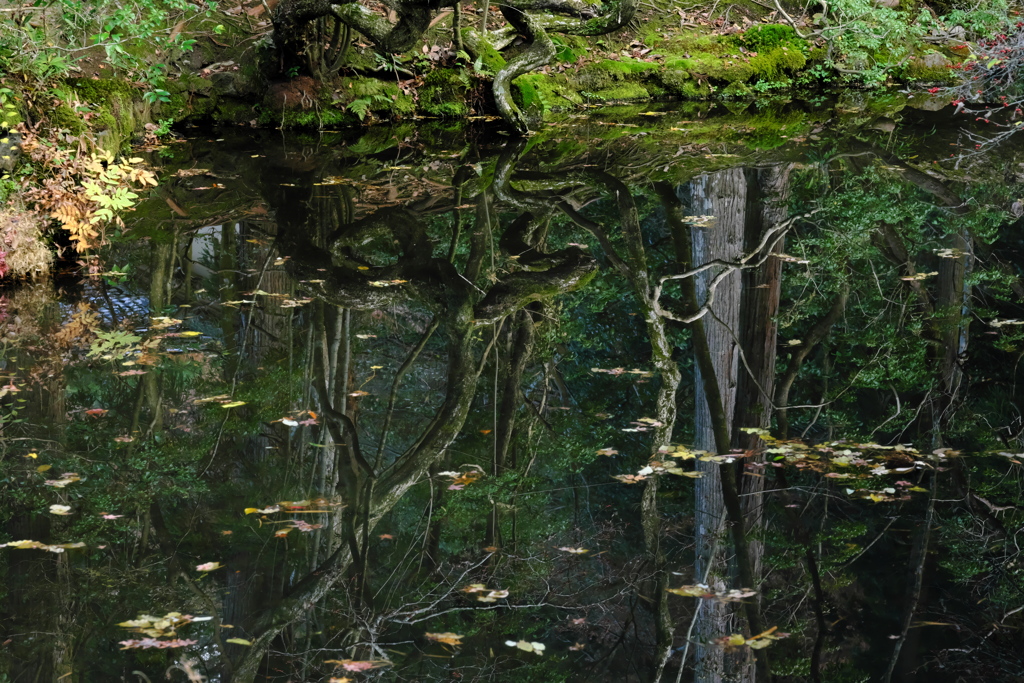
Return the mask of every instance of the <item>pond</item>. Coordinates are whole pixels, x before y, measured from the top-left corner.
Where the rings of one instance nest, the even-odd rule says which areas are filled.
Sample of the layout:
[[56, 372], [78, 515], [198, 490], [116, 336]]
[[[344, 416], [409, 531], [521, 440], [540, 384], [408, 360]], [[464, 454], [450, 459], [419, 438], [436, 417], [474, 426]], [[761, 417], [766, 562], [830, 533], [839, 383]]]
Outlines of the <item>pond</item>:
[[510, 138], [486, 120], [457, 125], [435, 120], [306, 135], [244, 129], [184, 130], [174, 143], [144, 152], [162, 179], [103, 247], [54, 279], [7, 288], [0, 296], [2, 445], [0, 681], [702, 681], [1011, 681], [1023, 676], [1024, 577], [1019, 549], [1024, 432], [1017, 379], [1024, 346], [1021, 270], [1024, 159], [1014, 137], [989, 145], [985, 123], [956, 118], [925, 97], [751, 106], [669, 104], [651, 111], [612, 107], [553, 120], [530, 138]]

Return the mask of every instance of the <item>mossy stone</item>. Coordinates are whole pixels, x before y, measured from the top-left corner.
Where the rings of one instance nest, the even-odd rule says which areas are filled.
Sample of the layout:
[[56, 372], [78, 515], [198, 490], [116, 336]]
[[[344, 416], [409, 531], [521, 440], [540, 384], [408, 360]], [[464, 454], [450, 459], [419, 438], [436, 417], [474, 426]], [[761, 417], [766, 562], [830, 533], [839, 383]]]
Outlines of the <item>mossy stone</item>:
[[73, 135], [79, 135], [85, 131], [87, 127], [82, 118], [74, 112], [70, 106], [65, 103], [61, 103], [49, 112], [50, 121], [53, 127], [57, 129], [61, 129], [69, 131]]
[[439, 68], [431, 71], [424, 77], [424, 85], [420, 90], [420, 103], [423, 113], [434, 116], [449, 117], [465, 116], [469, 113], [468, 96], [471, 89], [471, 80], [463, 69]]
[[907, 78], [928, 83], [939, 83], [946, 84], [954, 81], [950, 60], [943, 54], [939, 52], [930, 52], [912, 59], [906, 64], [904, 73]]
[[716, 81], [729, 83], [749, 81], [755, 74], [755, 69], [750, 63], [738, 58], [725, 59], [708, 54], [702, 54], [691, 58], [677, 59], [666, 62], [666, 68], [680, 68], [689, 72], [695, 76], [704, 76]]
[[604, 88], [590, 94], [591, 98], [606, 101], [625, 101], [650, 99], [650, 93], [644, 86], [637, 83], [627, 82], [607, 88]]
[[539, 114], [563, 108], [569, 105], [578, 105], [585, 102], [577, 90], [564, 75], [555, 76], [539, 73], [531, 73], [519, 77], [513, 81], [513, 95], [520, 107], [530, 113]]
[[719, 96], [724, 98], [739, 99], [749, 99], [755, 96], [755, 92], [745, 83], [731, 83], [719, 92]]
[[490, 43], [479, 39], [479, 34], [471, 28], [463, 28], [461, 32], [464, 44], [474, 56], [480, 60], [483, 69], [491, 73], [496, 73], [506, 66], [506, 60]]
[[785, 73], [794, 73], [806, 67], [807, 59], [801, 50], [784, 45], [758, 54], [750, 59], [750, 65], [760, 80], [771, 81], [777, 80], [783, 77]]
[[[96, 134], [102, 148], [111, 153], [116, 153], [126, 146], [142, 123], [136, 114], [135, 100], [141, 99], [139, 90], [129, 83], [120, 79], [97, 80], [80, 78], [66, 80], [69, 88], [73, 90], [77, 98], [94, 107], [97, 115], [89, 126]], [[66, 114], [79, 118], [74, 112], [69, 110]]]

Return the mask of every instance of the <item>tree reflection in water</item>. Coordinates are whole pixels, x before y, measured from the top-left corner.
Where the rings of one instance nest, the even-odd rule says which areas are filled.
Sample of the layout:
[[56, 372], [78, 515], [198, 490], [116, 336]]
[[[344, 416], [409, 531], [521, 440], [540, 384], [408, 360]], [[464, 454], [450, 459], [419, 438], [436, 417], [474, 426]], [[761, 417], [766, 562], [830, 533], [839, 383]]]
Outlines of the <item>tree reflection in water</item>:
[[[5, 293], [5, 542], [32, 540], [3, 550], [9, 680], [130, 680], [134, 672], [225, 681], [363, 679], [642, 680], [926, 680], [1020, 675], [1011, 635], [1020, 618], [1016, 549], [1020, 422], [1013, 392], [1021, 287], [1013, 269], [1019, 228], [1004, 213], [1014, 190], [978, 177], [972, 185], [911, 164], [915, 155], [874, 148], [836, 128], [813, 165], [797, 146], [723, 157], [719, 148], [624, 136], [587, 149], [560, 138], [445, 148], [411, 143], [325, 148], [239, 139], [230, 149], [194, 141], [177, 150], [168, 170], [186, 167], [141, 208], [132, 235], [102, 258], [132, 264], [135, 275], [126, 282], [93, 278], [60, 295], [41, 283]], [[140, 636], [117, 623], [172, 611], [212, 619]], [[147, 637], [196, 641], [179, 648], [119, 650], [119, 642]], [[227, 187], [201, 191], [200, 166]], [[757, 591], [738, 600], [716, 599], [734, 588]], [[72, 515], [46, 514], [49, 505], [69, 505]]]

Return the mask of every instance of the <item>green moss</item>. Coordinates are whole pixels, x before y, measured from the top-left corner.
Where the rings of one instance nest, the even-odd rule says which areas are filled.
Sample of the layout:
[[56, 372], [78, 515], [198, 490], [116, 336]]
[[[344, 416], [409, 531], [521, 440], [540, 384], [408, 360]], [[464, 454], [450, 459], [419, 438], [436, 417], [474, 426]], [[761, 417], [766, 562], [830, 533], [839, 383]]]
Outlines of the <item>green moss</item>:
[[637, 100], [649, 99], [651, 96], [649, 91], [643, 86], [637, 83], [628, 82], [602, 89], [588, 94], [593, 99], [608, 101]]
[[930, 83], [950, 84], [954, 82], [953, 73], [943, 54], [939, 53], [930, 53], [922, 57], [918, 57], [909, 61], [904, 68], [904, 76], [908, 79]]
[[320, 129], [333, 126], [355, 125], [359, 123], [359, 119], [355, 114], [332, 108], [326, 108], [319, 110], [314, 109], [306, 110], [287, 110], [280, 112], [264, 111], [259, 118], [259, 123], [288, 129], [292, 128], [307, 129]]
[[691, 58], [666, 60], [666, 69], [683, 69], [695, 76], [704, 76], [716, 81], [731, 83], [749, 81], [755, 74], [755, 70], [752, 65], [740, 57], [721, 58], [708, 54], [698, 54]]
[[722, 90], [719, 94], [722, 98], [743, 99], [748, 99], [754, 97], [755, 95], [754, 91], [747, 85], [743, 83], [731, 83]]
[[[136, 106], [141, 100], [141, 93], [136, 87], [121, 79], [109, 79], [99, 80], [77, 78], [67, 79], [66, 84], [76, 98], [88, 104], [96, 115], [88, 125], [100, 141], [103, 148], [112, 153], [117, 152], [129, 142], [142, 122], [136, 114]], [[64, 122], [68, 124], [68, 114], [75, 118], [80, 118], [71, 110], [57, 114]]]
[[169, 92], [173, 86], [179, 92], [184, 91], [209, 95], [214, 86], [214, 82], [210, 79], [201, 77], [188, 73], [183, 73], [180, 77], [166, 87]]
[[217, 98], [212, 104], [209, 114], [214, 121], [229, 123], [244, 123], [260, 117], [254, 110], [252, 103], [229, 98]]
[[683, 95], [685, 87], [693, 83], [693, 80], [688, 72], [682, 69], [666, 69], [659, 74], [659, 79], [662, 85], [670, 94], [679, 95]]
[[780, 24], [761, 24], [750, 27], [743, 35], [741, 39], [745, 47], [757, 53], [786, 45], [795, 45], [806, 42], [799, 38], [792, 26]]
[[576, 71], [572, 78], [573, 83], [579, 90], [594, 92], [612, 87], [625, 82], [646, 82], [662, 68], [659, 64], [623, 59], [625, 60], [604, 60], [586, 65]]
[[563, 108], [570, 105], [579, 105], [584, 101], [579, 92], [573, 87], [565, 76], [561, 75], [556, 76], [537, 73], [522, 75], [513, 82], [513, 96], [524, 110], [534, 113], [542, 113]]
[[586, 56], [592, 49], [590, 45], [586, 40], [579, 36], [565, 35], [556, 35], [551, 36], [556, 49], [556, 61], [564, 63], [574, 63], [581, 57]]
[[794, 47], [784, 46], [758, 53], [758, 54], [750, 59], [750, 65], [754, 70], [755, 74], [762, 80], [772, 81], [782, 78], [785, 73], [795, 73], [806, 66], [807, 60], [803, 52]]
[[468, 98], [471, 89], [471, 81], [466, 72], [460, 69], [440, 68], [431, 71], [424, 77], [424, 86], [419, 90], [421, 111], [425, 114], [444, 117], [453, 117], [464, 116], [469, 113]]
[[[168, 91], [170, 100], [159, 105], [159, 117], [164, 118], [171, 118], [178, 122], [190, 119], [204, 119], [213, 115], [219, 100], [224, 94], [215, 92], [212, 81], [192, 75], [184, 74], [182, 78], [167, 82], [164, 88]], [[250, 105], [250, 114], [247, 120], [252, 118]]]
[[82, 78], [67, 79], [67, 85], [79, 95], [82, 100], [90, 104], [104, 104], [110, 102], [114, 98], [118, 98], [130, 100], [139, 94], [139, 90], [127, 82], [120, 79], [105, 79], [97, 80]]
[[491, 73], [496, 73], [506, 65], [506, 59], [489, 43], [482, 40], [476, 40], [480, 35], [470, 28], [465, 28], [461, 30], [464, 43], [475, 58], [479, 58], [484, 69]]
[[52, 126], [57, 129], [63, 129], [67, 130], [73, 135], [79, 135], [88, 128], [80, 116], [74, 112], [70, 106], [62, 102], [50, 112], [49, 116]]
[[668, 53], [682, 56], [702, 53], [715, 56], [720, 55], [733, 54], [736, 50], [735, 46], [719, 36], [711, 36], [697, 32], [690, 32], [673, 36], [664, 42], [659, 48]]

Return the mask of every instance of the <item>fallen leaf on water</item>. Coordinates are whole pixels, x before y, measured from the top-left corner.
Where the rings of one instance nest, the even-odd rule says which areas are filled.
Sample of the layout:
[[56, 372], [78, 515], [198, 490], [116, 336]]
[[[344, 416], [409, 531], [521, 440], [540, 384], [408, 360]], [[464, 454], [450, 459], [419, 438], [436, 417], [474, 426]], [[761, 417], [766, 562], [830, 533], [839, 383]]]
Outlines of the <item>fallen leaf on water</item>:
[[246, 401], [234, 401], [231, 402], [220, 404], [220, 408], [228, 409], [242, 406], [246, 405]]
[[46, 464], [45, 465], [41, 465], [36, 468], [36, 471], [41, 473], [47, 471], [52, 468], [52, 465]]
[[339, 666], [347, 671], [356, 672], [365, 671], [386, 666], [390, 666], [391, 662], [387, 660], [368, 660], [360, 661], [347, 659], [345, 660], [325, 660], [325, 663]]
[[546, 648], [546, 647], [543, 643], [524, 641], [525, 640], [516, 641], [508, 640], [505, 644], [511, 647], [515, 647], [526, 652], [532, 652], [536, 654], [541, 655]]
[[225, 642], [245, 646], [251, 646], [252, 642], [248, 640], [240, 638], [230, 638], [225, 640]]
[[208, 562], [196, 566], [196, 570], [199, 571], [206, 572], [213, 571], [224, 566], [218, 562]]
[[119, 641], [119, 644], [123, 645], [122, 650], [133, 649], [161, 649], [185, 647], [191, 646], [197, 644], [197, 640], [180, 639], [168, 640], [160, 640], [153, 638], [143, 638], [145, 639]]
[[62, 489], [71, 483], [81, 480], [75, 473], [64, 473], [59, 480], [50, 480], [44, 481], [44, 485]]
[[557, 547], [558, 550], [572, 554], [576, 554], [580, 555], [585, 554], [589, 552], [589, 550], [584, 548], [562, 547]]
[[465, 636], [449, 632], [443, 633], [425, 633], [425, 637], [430, 640], [454, 646], [458, 646], [462, 645], [461, 639]]
[[281, 507], [278, 505], [273, 505], [263, 509], [250, 507], [251, 508], [245, 508], [244, 512], [246, 515], [255, 513], [264, 514], [271, 514], [280, 511]]

